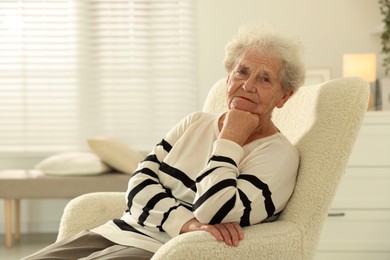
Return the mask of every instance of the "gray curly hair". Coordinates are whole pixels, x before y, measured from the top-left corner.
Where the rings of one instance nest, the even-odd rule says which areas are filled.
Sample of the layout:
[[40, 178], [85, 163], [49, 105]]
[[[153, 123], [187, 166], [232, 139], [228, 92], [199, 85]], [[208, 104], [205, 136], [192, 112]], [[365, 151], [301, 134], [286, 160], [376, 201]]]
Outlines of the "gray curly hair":
[[243, 53], [248, 50], [252, 50], [260, 54], [281, 59], [282, 61], [282, 67], [280, 75], [280, 81], [283, 88], [287, 91], [291, 90], [295, 92], [304, 84], [305, 76], [305, 70], [303, 50], [303, 46], [298, 39], [289, 35], [275, 30], [268, 26], [262, 25], [254, 25], [241, 28], [232, 40], [225, 46], [225, 59], [224, 63], [225, 69], [229, 74], [233, 70], [238, 60]]

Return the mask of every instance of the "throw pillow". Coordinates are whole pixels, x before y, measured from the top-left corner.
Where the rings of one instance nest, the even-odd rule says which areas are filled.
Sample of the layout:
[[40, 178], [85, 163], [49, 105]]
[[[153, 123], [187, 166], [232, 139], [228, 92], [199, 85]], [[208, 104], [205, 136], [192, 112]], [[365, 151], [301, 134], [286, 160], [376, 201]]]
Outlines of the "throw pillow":
[[106, 137], [95, 137], [87, 140], [90, 149], [100, 157], [102, 161], [120, 172], [128, 174], [132, 174], [137, 167], [138, 163], [145, 157], [141, 153], [134, 150], [125, 144], [119, 141], [112, 138]]
[[109, 171], [110, 169], [107, 165], [103, 163], [101, 159], [96, 155], [92, 153], [88, 152], [66, 152], [47, 157], [36, 165], [35, 168], [40, 170], [44, 173], [50, 175], [96, 175], [104, 173]]

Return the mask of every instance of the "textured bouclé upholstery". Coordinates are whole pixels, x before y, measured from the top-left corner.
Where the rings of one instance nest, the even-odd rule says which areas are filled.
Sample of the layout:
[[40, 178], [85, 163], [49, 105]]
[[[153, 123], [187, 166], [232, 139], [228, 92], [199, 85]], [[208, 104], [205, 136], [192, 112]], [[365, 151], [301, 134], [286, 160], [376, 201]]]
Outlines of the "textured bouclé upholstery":
[[[217, 241], [209, 234], [201, 231], [184, 234], [173, 238], [156, 252], [153, 259], [173, 260], [206, 259], [284, 259], [313, 259], [326, 216], [344, 171], [362, 121], [367, 107], [369, 96], [369, 88], [368, 83], [358, 78], [345, 78], [330, 81], [317, 85], [303, 87], [287, 102], [283, 108], [274, 112], [273, 119], [278, 127], [297, 148], [300, 153], [301, 159], [296, 188], [286, 208], [276, 222], [260, 224], [244, 228], [245, 238], [237, 248], [227, 246], [223, 243]], [[119, 217], [125, 208], [124, 193], [96, 193], [84, 195], [73, 200], [68, 204], [62, 217], [58, 239], [62, 239], [74, 234], [83, 229], [97, 226], [114, 217]], [[216, 83], [210, 91], [204, 106], [204, 111], [217, 112], [226, 110], [225, 99], [225, 78]]]

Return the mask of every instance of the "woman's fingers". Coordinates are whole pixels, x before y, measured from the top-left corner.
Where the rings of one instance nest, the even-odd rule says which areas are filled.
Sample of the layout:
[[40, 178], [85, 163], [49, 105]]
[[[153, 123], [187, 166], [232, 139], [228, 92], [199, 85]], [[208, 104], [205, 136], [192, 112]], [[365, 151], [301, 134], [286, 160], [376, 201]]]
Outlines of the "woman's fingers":
[[180, 233], [183, 233], [200, 230], [208, 232], [214, 236], [218, 241], [224, 241], [226, 245], [233, 246], [238, 246], [240, 239], [241, 241], [244, 237], [243, 231], [241, 227], [238, 223], [225, 223], [212, 225], [208, 224], [203, 224], [199, 223], [196, 219], [193, 219], [184, 224]]
[[211, 225], [205, 225], [207, 224], [200, 226], [199, 230], [201, 230], [206, 231], [210, 233], [219, 241], [223, 241], [224, 239], [220, 232], [215, 226]]
[[242, 227], [237, 223], [232, 223], [234, 226], [239, 236], [239, 240], [243, 240], [244, 238], [244, 233]]
[[221, 224], [218, 224], [214, 225], [220, 232], [226, 244], [230, 246], [232, 245], [234, 246], [238, 246], [240, 239], [241, 241], [244, 237], [242, 229], [238, 223], [225, 223]]
[[230, 246], [233, 245], [233, 241], [235, 240], [235, 235], [233, 231], [233, 234], [230, 234], [230, 230], [229, 230], [227, 225], [225, 224], [215, 224], [215, 226], [220, 232], [226, 244]]

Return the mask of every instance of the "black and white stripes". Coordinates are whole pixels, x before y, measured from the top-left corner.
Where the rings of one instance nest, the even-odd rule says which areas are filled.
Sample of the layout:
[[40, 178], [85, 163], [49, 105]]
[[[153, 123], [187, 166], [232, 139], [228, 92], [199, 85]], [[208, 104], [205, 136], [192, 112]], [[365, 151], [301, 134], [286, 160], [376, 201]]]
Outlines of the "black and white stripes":
[[180, 170], [169, 165], [165, 163], [162, 163], [160, 169], [160, 171], [174, 178], [180, 183], [180, 182], [186, 187], [196, 192], [195, 182], [185, 173]]
[[[145, 176], [128, 193], [128, 201], [127, 205], [132, 215], [137, 217], [137, 221], [140, 226], [144, 226], [150, 216], [152, 211], [159, 207], [159, 203], [165, 199], [169, 199], [177, 201], [171, 190], [165, 187], [160, 181], [165, 175], [175, 179], [179, 186], [192, 191], [195, 198], [192, 202], [188, 202], [192, 207], [186, 206], [180, 203], [175, 203], [170, 206], [165, 208], [160, 217], [160, 221], [154, 226], [164, 232], [163, 225], [169, 219], [169, 215], [179, 207], [186, 207], [195, 214], [208, 214], [207, 222], [211, 224], [221, 223], [226, 219], [230, 219], [229, 215], [240, 216], [237, 220], [243, 226], [251, 225], [252, 202], [249, 195], [238, 186], [238, 182], [246, 182], [253, 186], [251, 189], [252, 193], [261, 193], [264, 198], [264, 205], [267, 219], [275, 214], [275, 207], [272, 200], [272, 194], [268, 186], [254, 175], [246, 174], [240, 174], [237, 178], [235, 174], [225, 174], [233, 169], [233, 171], [238, 171], [237, 163], [233, 159], [226, 156], [218, 155], [213, 154], [208, 162], [208, 166], [194, 180], [186, 173], [164, 162], [159, 160], [157, 154], [150, 154], [144, 160], [141, 167], [136, 171], [133, 178], [141, 173]], [[139, 195], [146, 198], [145, 204], [140, 213], [137, 214], [132, 208], [134, 198]], [[162, 149], [164, 153], [168, 154], [173, 147], [166, 140], [162, 140], [157, 146], [156, 152]], [[236, 212], [235, 206], [240, 209], [240, 212]], [[205, 204], [207, 208], [207, 212], [204, 211]], [[219, 180], [215, 183], [210, 180]], [[227, 177], [221, 177], [216, 175], [223, 175]], [[202, 187], [198, 192], [197, 187]]]
[[[274, 215], [275, 209], [272, 199], [271, 193], [268, 186], [254, 175], [244, 174], [239, 174], [237, 178], [235, 174], [231, 174], [229, 179], [227, 173], [228, 171], [238, 171], [238, 167], [235, 161], [227, 156], [213, 155], [209, 161], [208, 167], [206, 169], [196, 180], [198, 186], [202, 186], [202, 181], [205, 180], [213, 185], [208, 184], [208, 188], [199, 195], [199, 193], [195, 202], [194, 201], [193, 209], [195, 213], [202, 205], [215, 200], [217, 203], [211, 205], [207, 205], [206, 209], [213, 209], [212, 214], [208, 222], [211, 224], [220, 223], [229, 218], [229, 214], [238, 215], [234, 211], [235, 205], [238, 208], [244, 208], [238, 214], [242, 214], [239, 220], [241, 226], [247, 226], [251, 224], [250, 217], [252, 210], [252, 203], [248, 196], [237, 184], [241, 182], [249, 182], [255, 189], [251, 189], [252, 193], [260, 192], [264, 197], [265, 207], [267, 214], [267, 218]], [[217, 179], [222, 179], [214, 184], [214, 181]], [[205, 214], [205, 211], [202, 211], [200, 214]], [[212, 199], [213, 196], [219, 199]], [[229, 194], [224, 197], [224, 193]], [[221, 198], [225, 198], [226, 199], [221, 201]], [[221, 175], [216, 177], [212, 175]], [[219, 176], [227, 176], [222, 178]]]
[[[164, 186], [161, 182], [162, 176], [166, 175], [176, 179], [178, 183], [196, 192], [195, 181], [190, 178], [183, 172], [171, 166], [160, 160], [161, 154], [168, 154], [172, 147], [166, 140], [162, 140], [156, 147], [155, 152], [147, 156], [133, 175], [130, 182], [135, 183], [128, 192], [127, 201], [128, 211], [132, 216], [137, 218], [137, 223], [142, 227], [147, 226], [151, 227], [150, 224], [154, 223], [153, 227], [157, 228], [160, 231], [164, 231], [164, 223], [169, 219], [170, 213], [181, 207], [191, 212], [192, 208], [177, 200], [172, 194], [171, 190]], [[133, 207], [134, 201], [138, 201], [141, 200], [144, 204], [141, 211], [138, 209], [139, 201], [136, 208]], [[165, 199], [166, 203], [162, 203]]]
[[244, 180], [250, 183], [255, 186], [258, 190], [261, 190], [264, 198], [265, 207], [267, 214], [267, 218], [271, 217], [273, 216], [275, 212], [275, 208], [274, 204], [272, 200], [272, 194], [267, 184], [266, 184], [259, 179], [255, 176], [246, 174], [242, 174], [238, 177], [240, 180]]
[[149, 243], [155, 239], [157, 247], [162, 242], [166, 242], [172, 237], [179, 235], [184, 224], [195, 217], [202, 223], [239, 222], [242, 227], [271, 220], [284, 208], [293, 190], [299, 161], [299, 156], [295, 148], [280, 134], [261, 140], [250, 146], [242, 147], [231, 141], [217, 138], [218, 134], [218, 115], [202, 113], [195, 113], [186, 118], [170, 131], [167, 135], [139, 165], [129, 182], [127, 193], [127, 203], [128, 209], [120, 220], [110, 222], [112, 226], [121, 232], [116, 233], [104, 228], [100, 231], [104, 236], [128, 245], [132, 245], [135, 238], [140, 243]]

